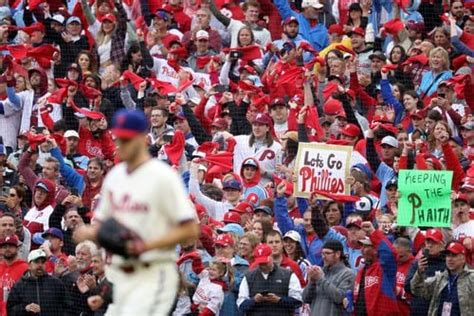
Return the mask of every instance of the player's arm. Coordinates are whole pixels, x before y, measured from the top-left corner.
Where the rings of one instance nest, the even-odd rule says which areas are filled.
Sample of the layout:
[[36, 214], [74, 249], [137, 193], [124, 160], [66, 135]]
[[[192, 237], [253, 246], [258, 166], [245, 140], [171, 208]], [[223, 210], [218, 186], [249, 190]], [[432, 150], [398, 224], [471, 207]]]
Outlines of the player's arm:
[[190, 240], [198, 239], [200, 230], [197, 221], [194, 219], [189, 219], [191, 220], [184, 221], [175, 226], [165, 235], [161, 237], [154, 239], [144, 241], [144, 250], [147, 251], [155, 249], [167, 249], [174, 248], [178, 244]]

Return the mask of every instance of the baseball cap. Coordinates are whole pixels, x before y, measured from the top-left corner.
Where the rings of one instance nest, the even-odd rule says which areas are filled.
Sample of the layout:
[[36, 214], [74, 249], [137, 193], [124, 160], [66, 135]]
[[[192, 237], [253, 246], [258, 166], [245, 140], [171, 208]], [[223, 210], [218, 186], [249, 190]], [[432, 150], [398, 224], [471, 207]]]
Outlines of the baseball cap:
[[77, 132], [74, 130], [67, 130], [64, 134], [64, 138], [69, 138], [71, 137], [80, 138], [78, 132]]
[[457, 242], [452, 242], [446, 247], [445, 252], [454, 254], [456, 255], [461, 254], [465, 254], [465, 248], [461, 243]]
[[468, 194], [463, 193], [459, 193], [454, 200], [455, 202], [458, 201], [463, 201], [467, 203], [468, 205], [469, 203], [469, 199], [467, 195]]
[[81, 72], [81, 70], [78, 64], [76, 63], [72, 63], [67, 67], [67, 71], [74, 70], [78, 72]]
[[356, 137], [360, 135], [361, 132], [359, 127], [354, 124], [348, 123], [350, 124], [346, 124], [343, 128], [340, 129], [340, 133], [346, 136], [352, 137]]
[[362, 239], [358, 240], [359, 243], [366, 246], [373, 246], [373, 244], [371, 240], [368, 236], [367, 236]]
[[64, 240], [64, 236], [62, 231], [60, 229], [53, 227], [50, 228], [42, 234], [42, 237], [45, 238], [48, 236], [52, 236], [61, 239], [59, 240]]
[[474, 179], [472, 179], [468, 178], [463, 184], [460, 189], [463, 192], [474, 192]]
[[216, 127], [222, 129], [226, 129], [228, 128], [228, 124], [226, 120], [223, 118], [215, 118], [212, 123], [211, 126]]
[[286, 133], [281, 136], [281, 140], [286, 140], [290, 139], [295, 142], [298, 142], [298, 133], [295, 131], [287, 131]]
[[250, 158], [247, 159], [243, 161], [245, 162], [242, 163], [242, 167], [249, 166], [254, 167], [258, 169], [259, 167], [257, 163], [254, 159]]
[[230, 234], [226, 233], [218, 235], [215, 239], [215, 245], [224, 246], [222, 247], [234, 246], [234, 241], [231, 236]]
[[327, 115], [336, 115], [340, 114], [343, 109], [342, 104], [340, 101], [332, 98], [330, 98], [324, 103], [323, 108], [323, 113]]
[[270, 116], [264, 113], [258, 113], [255, 118], [253, 122], [254, 123], [256, 123], [271, 126], [272, 124], [272, 120]]
[[269, 215], [273, 216], [274, 214], [272, 209], [268, 206], [262, 206], [262, 205], [255, 208], [254, 213], [261, 212], [263, 212]]
[[47, 185], [43, 182], [39, 181], [36, 185], [36, 186], [34, 187], [39, 188], [47, 192], [49, 192], [49, 189]]
[[260, 244], [255, 248], [254, 253], [254, 263], [257, 264], [267, 264], [271, 261], [272, 250], [270, 246], [266, 244]]
[[233, 223], [238, 224], [242, 223], [241, 222], [241, 217], [239, 213], [230, 211], [226, 213], [225, 214], [223, 220], [224, 223], [227, 224]]
[[35, 261], [40, 258], [45, 258], [46, 260], [47, 256], [46, 253], [41, 249], [36, 249], [31, 251], [28, 256], [28, 263]]
[[312, 7], [318, 9], [320, 9], [324, 7], [325, 6], [318, 1], [319, 0], [303, 0], [301, 4], [301, 6], [304, 10], [304, 8]]
[[433, 241], [436, 243], [442, 243], [444, 239], [441, 230], [437, 229], [428, 229], [426, 232], [425, 239], [428, 239]]
[[411, 118], [415, 118], [422, 119], [424, 118], [426, 113], [425, 112], [425, 111], [421, 109], [417, 109], [414, 113], [410, 115]]
[[335, 34], [339, 35], [340, 36], [344, 35], [344, 32], [342, 26], [339, 24], [333, 24], [329, 27], [328, 32], [330, 35]]
[[385, 189], [388, 189], [393, 186], [398, 187], [398, 178], [396, 176], [392, 177], [387, 183], [386, 182]]
[[325, 242], [322, 247], [324, 249], [330, 249], [334, 251], [340, 251], [342, 255], [343, 253], [343, 246], [340, 241], [332, 239], [330, 239]]
[[293, 22], [297, 23], [298, 25], [299, 23], [299, 22], [296, 17], [292, 16], [291, 16], [287, 18], [282, 22], [283, 27], [284, 26], [287, 25]]
[[463, 125], [462, 124], [462, 128], [470, 130], [474, 129], [474, 120], [471, 120], [469, 121]]
[[0, 20], [3, 20], [7, 18], [11, 18], [12, 17], [12, 13], [9, 7], [7, 6], [4, 6], [0, 7]]
[[272, 108], [278, 105], [281, 105], [286, 107], [287, 106], [287, 102], [282, 98], [275, 98], [272, 102], [271, 101], [270, 108]]
[[289, 230], [283, 237], [284, 238], [282, 239], [289, 238], [294, 241], [300, 243], [301, 241], [301, 237], [299, 233], [293, 230]]
[[348, 34], [348, 36], [352, 36], [354, 34], [361, 35], [359, 36], [365, 37], [365, 30], [363, 28], [359, 27], [356, 27], [352, 29]]
[[203, 30], [199, 30], [196, 34], [196, 38], [197, 40], [204, 39], [209, 39], [209, 33], [207, 31]]
[[114, 116], [112, 122], [112, 131], [117, 138], [130, 139], [138, 135], [146, 132], [148, 128], [148, 124], [147, 119], [145, 115], [142, 111], [134, 110], [122, 109], [117, 112]]
[[370, 56], [369, 54], [369, 59], [371, 60], [375, 58], [377, 58], [385, 62], [387, 58], [386, 57], [381, 51], [374, 51]]
[[2, 144], [0, 144], [0, 155], [6, 156], [6, 149], [4, 145]]
[[109, 13], [107, 14], [106, 14], [100, 18], [100, 21], [103, 22], [108, 21], [114, 23], [116, 23], [116, 16], [114, 14], [110, 13]]
[[164, 11], [160, 9], [156, 13], [151, 16], [153, 17], [157, 17], [165, 21], [168, 21], [169, 19], [168, 14]]
[[51, 19], [51, 20], [60, 24], [64, 24], [65, 18], [63, 15], [59, 14], [55, 14]]
[[371, 199], [365, 196], [363, 197], [361, 197], [360, 200], [359, 200], [354, 203], [354, 207], [357, 212], [364, 212], [362, 213], [370, 212], [372, 209], [372, 203]]
[[361, 219], [357, 219], [355, 220], [354, 220], [346, 224], [346, 228], [350, 228], [350, 227], [354, 226], [360, 229], [362, 228], [362, 221]]
[[242, 188], [242, 183], [238, 180], [234, 178], [230, 178], [232, 179], [227, 180], [222, 183], [222, 186], [224, 190], [226, 189], [230, 189], [239, 190], [239, 192]]
[[10, 235], [12, 236], [7, 236], [0, 239], [0, 246], [9, 244], [7, 245], [19, 246], [20, 243], [18, 237], [15, 235]]
[[242, 214], [249, 213], [253, 213], [254, 211], [253, 206], [247, 202], [241, 202], [234, 207], [235, 208], [228, 210], [231, 211], [236, 212]]
[[66, 21], [66, 25], [68, 25], [72, 23], [75, 23], [82, 24], [80, 18], [76, 16], [70, 16]]
[[385, 144], [395, 148], [398, 148], [398, 144], [399, 146], [397, 139], [394, 137], [389, 135], [384, 137], [381, 142], [382, 145]]
[[221, 234], [224, 233], [233, 233], [240, 237], [244, 235], [244, 231], [242, 227], [238, 224], [234, 223], [230, 223], [221, 228], [217, 229], [217, 232]]

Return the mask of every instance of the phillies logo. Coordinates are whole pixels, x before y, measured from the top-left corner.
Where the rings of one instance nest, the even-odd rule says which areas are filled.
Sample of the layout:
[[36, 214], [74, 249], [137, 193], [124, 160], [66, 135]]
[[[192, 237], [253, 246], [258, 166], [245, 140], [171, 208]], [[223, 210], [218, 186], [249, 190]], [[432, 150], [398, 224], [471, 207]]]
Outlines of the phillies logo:
[[274, 151], [270, 149], [266, 149], [260, 156], [259, 161], [262, 161], [267, 159], [270, 160], [274, 159], [275, 157], [276, 156]]
[[250, 204], [256, 205], [259, 200], [259, 199], [258, 195], [254, 193], [250, 193], [247, 197], [247, 202], [252, 203]]

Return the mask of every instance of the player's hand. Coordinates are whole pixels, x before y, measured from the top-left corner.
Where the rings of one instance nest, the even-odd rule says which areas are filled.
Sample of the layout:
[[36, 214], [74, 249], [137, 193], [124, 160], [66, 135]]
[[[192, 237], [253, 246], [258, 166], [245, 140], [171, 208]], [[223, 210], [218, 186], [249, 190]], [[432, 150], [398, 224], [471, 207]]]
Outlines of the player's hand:
[[87, 302], [89, 306], [92, 311], [96, 311], [102, 306], [104, 302], [103, 298], [99, 295], [96, 295], [88, 297]]
[[265, 301], [265, 299], [263, 295], [259, 293], [257, 293], [254, 297], [255, 302], [260, 303]]
[[273, 293], [270, 293], [264, 297], [265, 301], [267, 302], [274, 303], [278, 303], [281, 299], [280, 297]]
[[26, 305], [25, 310], [26, 311], [32, 313], [40, 313], [41, 311], [41, 309], [39, 305], [34, 303], [33, 303]]
[[83, 225], [76, 228], [73, 234], [73, 238], [76, 243], [79, 243], [85, 240], [94, 240], [97, 235], [97, 226], [89, 226]]

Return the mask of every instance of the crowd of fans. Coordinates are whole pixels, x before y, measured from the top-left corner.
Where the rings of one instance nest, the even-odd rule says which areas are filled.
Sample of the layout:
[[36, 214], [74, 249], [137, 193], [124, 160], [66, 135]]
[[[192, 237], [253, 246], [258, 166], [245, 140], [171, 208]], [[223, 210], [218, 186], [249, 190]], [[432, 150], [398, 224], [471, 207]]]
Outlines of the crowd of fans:
[[[105, 175], [116, 164], [114, 136], [109, 128], [115, 111], [124, 108], [143, 111], [149, 119], [149, 150], [152, 155], [170, 165], [181, 175], [200, 221], [201, 238], [176, 247], [181, 283], [173, 315], [385, 315], [474, 315], [473, 239], [474, 235], [474, 84], [474, 2], [467, 0], [332, 0], [157, 0], [48, 0], [0, 0], [0, 286], [0, 315], [102, 315], [113, 306], [113, 280], [106, 278], [107, 253], [88, 240], [77, 245], [72, 237], [76, 228], [93, 220]], [[399, 191], [397, 175], [401, 169], [453, 171], [451, 228], [397, 227]], [[300, 141], [352, 146], [354, 151], [348, 182], [352, 195], [313, 196], [307, 199], [294, 196], [295, 163]]]

